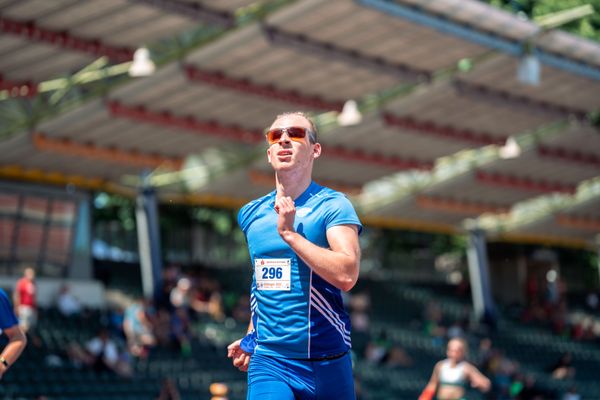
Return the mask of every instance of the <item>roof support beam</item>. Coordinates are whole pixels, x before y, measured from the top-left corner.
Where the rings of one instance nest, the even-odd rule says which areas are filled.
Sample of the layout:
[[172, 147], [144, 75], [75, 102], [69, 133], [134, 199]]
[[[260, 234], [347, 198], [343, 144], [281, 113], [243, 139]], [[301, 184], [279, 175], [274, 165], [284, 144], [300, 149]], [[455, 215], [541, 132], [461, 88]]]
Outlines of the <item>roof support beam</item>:
[[585, 119], [588, 113], [584, 110], [571, 108], [566, 106], [556, 104], [542, 100], [534, 99], [483, 85], [462, 80], [455, 80], [453, 84], [459, 94], [478, 98], [491, 103], [497, 103], [514, 108], [530, 110], [535, 112], [539, 112], [564, 118], [570, 116], [580, 119]]
[[[359, 194], [362, 190], [362, 186], [354, 185], [338, 181], [325, 180], [315, 177], [314, 179], [319, 183], [323, 185], [331, 188], [338, 191], [345, 193], [349, 195], [355, 195]], [[271, 172], [265, 172], [257, 169], [253, 169], [248, 172], [249, 179], [254, 183], [267, 187], [274, 187], [275, 183], [275, 175]]]
[[4, 178], [22, 180], [58, 185], [64, 185], [71, 184], [82, 188], [100, 190], [105, 189], [107, 185], [107, 182], [100, 178], [91, 178], [78, 175], [66, 175], [60, 172], [52, 171], [43, 171], [39, 169], [28, 168], [24, 168], [20, 166], [12, 165], [8, 165], [0, 167], [0, 177]]
[[583, 217], [564, 214], [555, 216], [556, 222], [560, 225], [567, 227], [583, 230], [590, 230], [596, 232], [600, 231], [600, 219], [594, 218], [587, 218]]
[[67, 49], [89, 54], [96, 57], [105, 56], [117, 62], [122, 62], [132, 60], [133, 56], [133, 50], [125, 47], [119, 47], [107, 45], [96, 39], [88, 39], [74, 36], [65, 31], [59, 31], [43, 28], [36, 25], [35, 22], [24, 22], [15, 20], [0, 16], [0, 32], [19, 36], [28, 40], [40, 42]]
[[247, 94], [255, 95], [275, 100], [279, 100], [315, 109], [341, 111], [343, 107], [343, 102], [331, 102], [323, 99], [317, 96], [310, 96], [304, 95], [296, 91], [278, 89], [272, 85], [262, 85], [254, 83], [247, 79], [242, 79], [230, 77], [221, 72], [213, 72], [200, 69], [192, 65], [185, 65], [184, 70], [188, 80], [202, 82], [222, 88], [226, 88]]
[[[115, 116], [166, 127], [181, 129], [195, 133], [216, 136], [220, 138], [252, 144], [257, 144], [263, 142], [264, 138], [261, 132], [247, 130], [243, 128], [232, 126], [226, 126], [214, 121], [199, 121], [192, 117], [183, 117], [175, 116], [168, 112], [156, 112], [148, 110], [142, 106], [133, 106], [125, 105], [116, 101], [112, 101], [107, 104], [110, 114]], [[432, 169], [433, 163], [412, 160], [406, 160], [395, 157], [384, 156], [380, 154], [368, 154], [358, 150], [352, 150], [340, 147], [328, 148], [327, 155], [329, 156], [372, 165], [395, 169]]]
[[463, 141], [479, 145], [488, 145], [492, 144], [501, 145], [505, 143], [507, 137], [495, 137], [488, 133], [476, 132], [466, 129], [461, 129], [448, 126], [440, 126], [431, 121], [421, 121], [409, 116], [397, 116], [386, 112], [383, 116], [386, 124], [390, 126], [401, 128], [433, 136], [445, 138], [451, 140]]
[[337, 59], [352, 65], [360, 66], [383, 73], [418, 82], [426, 81], [430, 81], [432, 77], [432, 73], [430, 71], [418, 69], [411, 66], [397, 63], [393, 63], [380, 57], [374, 57], [363, 54], [355, 50], [345, 49], [328, 42], [321, 42], [304, 35], [286, 32], [274, 26], [264, 26], [263, 28], [267, 37], [272, 44], [279, 45], [290, 46], [302, 51], [330, 59]]
[[587, 153], [556, 147], [552, 147], [543, 145], [539, 145], [537, 149], [538, 155], [545, 158], [555, 159], [584, 165], [597, 168], [600, 167], [600, 158], [597, 154]]
[[426, 209], [431, 209], [449, 213], [460, 214], [479, 215], [483, 213], [505, 213], [509, 211], [510, 207], [501, 206], [492, 204], [478, 202], [462, 201], [450, 198], [443, 198], [435, 196], [421, 195], [416, 196], [416, 204], [420, 207]]
[[541, 180], [534, 180], [529, 178], [510, 175], [479, 170], [477, 170], [475, 174], [476, 181], [490, 185], [510, 188], [520, 190], [548, 193], [552, 193], [556, 192], [574, 194], [577, 189], [576, 185], [564, 184], [564, 183]]
[[366, 153], [360, 150], [354, 150], [341, 147], [327, 147], [326, 155], [346, 160], [349, 162], [359, 162], [396, 170], [407, 170], [412, 169], [431, 170], [433, 167], [433, 162], [423, 161], [412, 159], [405, 159], [394, 156], [387, 156], [380, 154]]
[[130, 151], [107, 147], [101, 147], [94, 144], [88, 144], [78, 143], [66, 138], [52, 138], [42, 133], [34, 133], [32, 137], [34, 147], [39, 150], [55, 152], [68, 155], [102, 160], [121, 164], [156, 168], [160, 166], [174, 169], [178, 169], [184, 164], [182, 159], [151, 154], [145, 154], [135, 151]]
[[233, 126], [226, 126], [213, 121], [200, 121], [191, 116], [185, 117], [175, 116], [168, 112], [156, 112], [148, 110], [143, 106], [129, 106], [116, 101], [112, 101], [108, 103], [108, 107], [110, 114], [115, 116], [166, 127], [182, 129], [188, 131], [201, 134], [217, 136], [222, 139], [226, 139], [248, 143], [256, 143], [265, 141], [260, 131], [252, 131]]
[[200, 3], [182, 1], [180, 0], [128, 0], [131, 2], [136, 3], [140, 3], [158, 8], [166, 12], [183, 15], [183, 16], [207, 23], [207, 24], [220, 25], [226, 28], [230, 28], [235, 24], [235, 20], [232, 15], [224, 11], [220, 11], [212, 9]]

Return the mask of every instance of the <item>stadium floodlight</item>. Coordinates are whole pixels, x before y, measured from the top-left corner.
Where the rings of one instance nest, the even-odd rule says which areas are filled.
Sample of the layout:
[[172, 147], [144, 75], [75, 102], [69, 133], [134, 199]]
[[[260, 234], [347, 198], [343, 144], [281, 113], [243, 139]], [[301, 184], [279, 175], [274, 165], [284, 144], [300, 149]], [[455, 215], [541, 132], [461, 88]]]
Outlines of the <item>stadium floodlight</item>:
[[140, 77], [152, 75], [156, 68], [156, 67], [150, 56], [150, 53], [148, 49], [144, 47], [141, 47], [136, 50], [134, 54], [134, 59], [129, 69], [129, 75], [133, 77]]
[[347, 100], [344, 105], [342, 111], [337, 117], [338, 124], [341, 126], [350, 126], [359, 124], [362, 120], [362, 115], [358, 108], [358, 106], [355, 100]]
[[520, 156], [522, 151], [520, 146], [514, 137], [510, 136], [507, 139], [504, 145], [499, 150], [499, 154], [500, 158], [505, 159], [509, 159], [516, 158]]

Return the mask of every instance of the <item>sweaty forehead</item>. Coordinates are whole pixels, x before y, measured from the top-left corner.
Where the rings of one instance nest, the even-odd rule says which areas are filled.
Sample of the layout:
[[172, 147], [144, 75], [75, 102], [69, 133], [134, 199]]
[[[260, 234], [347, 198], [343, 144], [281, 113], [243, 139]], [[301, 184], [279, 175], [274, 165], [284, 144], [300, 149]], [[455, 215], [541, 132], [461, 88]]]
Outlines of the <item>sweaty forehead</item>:
[[275, 120], [271, 126], [271, 128], [281, 128], [294, 126], [298, 126], [308, 128], [310, 128], [310, 122], [304, 117], [300, 115], [285, 115]]

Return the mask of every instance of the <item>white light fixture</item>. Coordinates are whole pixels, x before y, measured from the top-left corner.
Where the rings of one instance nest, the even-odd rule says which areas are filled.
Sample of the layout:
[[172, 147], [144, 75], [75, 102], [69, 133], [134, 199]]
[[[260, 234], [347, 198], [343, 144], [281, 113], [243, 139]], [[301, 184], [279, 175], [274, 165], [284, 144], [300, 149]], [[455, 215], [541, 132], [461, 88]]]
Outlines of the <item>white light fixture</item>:
[[349, 100], [345, 102], [342, 112], [337, 116], [338, 125], [343, 126], [350, 126], [358, 124], [362, 121], [362, 115], [358, 108], [357, 102], [353, 100]]
[[534, 55], [530, 54], [524, 54], [521, 58], [519, 62], [517, 73], [517, 79], [521, 82], [528, 85], [534, 86], [538, 86], [540, 83], [540, 74], [541, 70], [540, 63], [539, 59]]
[[505, 145], [499, 149], [499, 154], [502, 159], [510, 159], [518, 157], [521, 155], [521, 148], [515, 139], [512, 136], [507, 138]]
[[134, 54], [134, 58], [132, 63], [129, 69], [129, 75], [133, 77], [138, 77], [149, 76], [154, 72], [156, 67], [154, 63], [150, 57], [150, 53], [148, 49], [144, 47], [137, 49]]

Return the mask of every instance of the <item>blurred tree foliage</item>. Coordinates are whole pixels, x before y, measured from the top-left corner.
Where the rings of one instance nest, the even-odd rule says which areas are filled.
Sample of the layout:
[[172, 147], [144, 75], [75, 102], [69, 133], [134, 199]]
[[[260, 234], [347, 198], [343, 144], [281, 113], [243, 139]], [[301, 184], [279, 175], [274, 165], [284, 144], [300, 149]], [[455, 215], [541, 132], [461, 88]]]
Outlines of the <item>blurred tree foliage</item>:
[[559, 29], [593, 40], [600, 41], [600, 0], [485, 0], [493, 5], [514, 13], [524, 15], [531, 19], [557, 12], [588, 4], [594, 8], [595, 12], [591, 15], [569, 23], [562, 26]]

